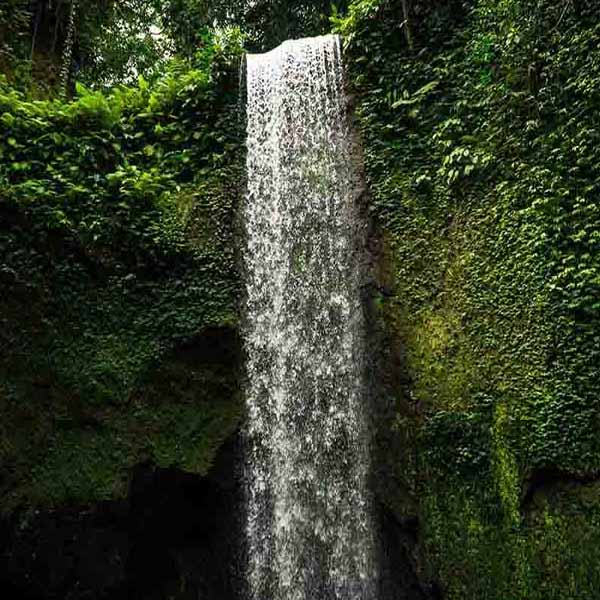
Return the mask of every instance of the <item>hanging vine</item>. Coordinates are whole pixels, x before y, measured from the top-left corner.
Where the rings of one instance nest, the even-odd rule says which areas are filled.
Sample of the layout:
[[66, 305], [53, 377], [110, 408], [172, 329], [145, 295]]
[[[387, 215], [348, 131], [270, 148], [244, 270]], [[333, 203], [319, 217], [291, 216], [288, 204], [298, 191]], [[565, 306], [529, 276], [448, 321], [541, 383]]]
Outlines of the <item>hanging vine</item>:
[[70, 8], [69, 18], [67, 30], [67, 35], [64, 43], [61, 68], [59, 82], [60, 80], [60, 95], [63, 97], [67, 95], [71, 69], [75, 31], [75, 26], [79, 5], [79, 0], [72, 0]]

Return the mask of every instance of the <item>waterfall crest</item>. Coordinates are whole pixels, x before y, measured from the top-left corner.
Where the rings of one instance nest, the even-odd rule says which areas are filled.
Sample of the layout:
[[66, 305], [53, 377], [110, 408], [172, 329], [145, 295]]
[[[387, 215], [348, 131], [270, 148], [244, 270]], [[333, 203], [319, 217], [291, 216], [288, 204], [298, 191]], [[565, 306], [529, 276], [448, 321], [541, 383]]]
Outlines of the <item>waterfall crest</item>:
[[289, 41], [267, 54], [247, 56], [247, 193], [244, 206], [246, 299], [243, 331], [247, 369], [246, 399], [248, 415], [246, 428], [247, 578], [251, 600], [372, 600], [376, 597], [373, 528], [368, 490], [369, 454], [369, 411], [364, 380], [364, 320], [360, 292], [364, 246], [364, 227], [357, 205], [360, 181], [353, 157], [353, 145], [343, 85], [344, 75], [338, 36], [329, 36]]

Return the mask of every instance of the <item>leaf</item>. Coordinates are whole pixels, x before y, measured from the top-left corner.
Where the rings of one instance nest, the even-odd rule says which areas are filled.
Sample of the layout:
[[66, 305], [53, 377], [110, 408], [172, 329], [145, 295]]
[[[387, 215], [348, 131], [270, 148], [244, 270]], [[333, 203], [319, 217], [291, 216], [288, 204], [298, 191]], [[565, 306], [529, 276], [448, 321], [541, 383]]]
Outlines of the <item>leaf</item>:
[[78, 96], [82, 97], [87, 95], [91, 93], [90, 92], [82, 83], [76, 81], [75, 86], [76, 92]]
[[15, 118], [12, 114], [8, 113], [4, 112], [6, 113], [3, 113], [1, 119], [2, 123], [8, 127], [10, 127], [14, 124], [15, 120]]
[[404, 97], [392, 104], [393, 109], [406, 105], [412, 105], [422, 101], [425, 97], [429, 93], [436, 89], [439, 84], [439, 80], [434, 80], [423, 86], [419, 89], [410, 97]]

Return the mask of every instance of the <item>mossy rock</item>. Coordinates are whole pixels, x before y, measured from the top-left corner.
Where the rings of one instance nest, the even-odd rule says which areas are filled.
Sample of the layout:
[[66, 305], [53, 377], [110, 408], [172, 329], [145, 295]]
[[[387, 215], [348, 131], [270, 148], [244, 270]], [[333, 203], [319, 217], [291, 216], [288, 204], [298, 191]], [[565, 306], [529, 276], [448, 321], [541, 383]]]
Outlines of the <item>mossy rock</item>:
[[238, 427], [242, 411], [237, 382], [238, 354], [236, 334], [232, 329], [209, 329], [171, 350], [153, 367], [149, 367], [141, 384], [134, 389], [126, 401], [102, 406], [95, 402], [89, 403], [72, 391], [62, 388], [52, 379], [48, 382], [33, 384], [28, 388], [25, 402], [19, 397], [9, 398], [6, 392], [2, 395], [2, 503], [5, 511], [20, 505], [31, 506], [93, 503], [100, 500], [123, 497], [127, 490], [131, 468], [139, 463], [148, 461], [162, 467], [176, 467], [192, 473], [206, 474], [219, 447]]

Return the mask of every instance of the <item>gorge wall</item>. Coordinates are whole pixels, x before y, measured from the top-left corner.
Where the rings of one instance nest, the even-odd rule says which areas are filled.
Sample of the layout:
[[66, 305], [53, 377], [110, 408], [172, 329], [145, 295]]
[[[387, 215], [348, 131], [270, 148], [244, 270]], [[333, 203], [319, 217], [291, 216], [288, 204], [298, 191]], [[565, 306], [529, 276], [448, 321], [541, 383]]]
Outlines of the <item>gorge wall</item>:
[[597, 552], [600, 456], [598, 378], [599, 286], [598, 138], [600, 70], [597, 2], [553, 3], [510, 0], [499, 2], [358, 2], [338, 25], [346, 40], [357, 117], [363, 138], [371, 210], [378, 232], [380, 274], [374, 299], [383, 331], [384, 365], [380, 379], [396, 402], [392, 437], [382, 437], [383, 464], [388, 469], [380, 492], [401, 522], [418, 519], [422, 571], [440, 581], [446, 598], [526, 599], [596, 597], [600, 584]]

